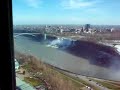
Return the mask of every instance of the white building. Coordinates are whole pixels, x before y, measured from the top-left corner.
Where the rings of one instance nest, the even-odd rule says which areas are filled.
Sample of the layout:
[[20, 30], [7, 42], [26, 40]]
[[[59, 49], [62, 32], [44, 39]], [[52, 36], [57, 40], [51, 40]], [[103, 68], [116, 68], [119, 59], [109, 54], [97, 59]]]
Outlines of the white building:
[[113, 28], [111, 28], [111, 32], [112, 32], [116, 29]]
[[60, 33], [63, 33], [63, 29], [60, 29]]
[[15, 71], [17, 71], [18, 70], [20, 66], [17, 60], [18, 59], [14, 59], [15, 63]]

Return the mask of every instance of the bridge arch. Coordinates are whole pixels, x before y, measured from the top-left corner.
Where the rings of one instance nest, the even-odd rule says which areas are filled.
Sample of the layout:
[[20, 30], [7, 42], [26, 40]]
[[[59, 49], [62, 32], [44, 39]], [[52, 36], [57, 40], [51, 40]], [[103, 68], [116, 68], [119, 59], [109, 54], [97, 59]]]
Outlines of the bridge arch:
[[37, 33], [21, 33], [16, 35], [15, 34], [14, 38], [22, 35], [30, 35], [35, 37], [35, 35], [33, 34], [39, 34]]

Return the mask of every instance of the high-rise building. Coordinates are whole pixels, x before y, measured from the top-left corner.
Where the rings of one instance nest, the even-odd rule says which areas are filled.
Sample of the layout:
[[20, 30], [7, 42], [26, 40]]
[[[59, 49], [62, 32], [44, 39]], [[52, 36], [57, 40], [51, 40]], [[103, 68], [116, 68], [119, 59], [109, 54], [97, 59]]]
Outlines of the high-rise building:
[[87, 33], [88, 32], [90, 28], [90, 24], [85, 24], [85, 26], [84, 31], [85, 29]]

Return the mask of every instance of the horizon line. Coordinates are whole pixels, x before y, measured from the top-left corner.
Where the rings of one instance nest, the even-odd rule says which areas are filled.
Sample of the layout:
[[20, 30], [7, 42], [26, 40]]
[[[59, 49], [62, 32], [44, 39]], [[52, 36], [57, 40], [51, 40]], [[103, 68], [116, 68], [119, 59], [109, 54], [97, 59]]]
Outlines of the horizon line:
[[119, 26], [120, 24], [94, 24], [86, 23], [84, 24], [13, 24], [13, 26], [16, 25], [83, 25], [87, 24], [94, 25], [109, 25], [113, 26], [111, 25]]

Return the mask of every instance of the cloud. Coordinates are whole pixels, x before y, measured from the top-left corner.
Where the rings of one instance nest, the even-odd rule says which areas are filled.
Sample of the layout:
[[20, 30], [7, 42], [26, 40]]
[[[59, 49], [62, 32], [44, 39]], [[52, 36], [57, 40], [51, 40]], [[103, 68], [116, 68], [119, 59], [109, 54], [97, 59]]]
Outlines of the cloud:
[[72, 9], [85, 7], [89, 7], [94, 5], [99, 2], [95, 0], [88, 0], [90, 1], [86, 0], [62, 0], [61, 3], [62, 7], [66, 9]]
[[40, 0], [26, 0], [27, 5], [34, 8], [39, 8], [42, 3], [42, 1]]

